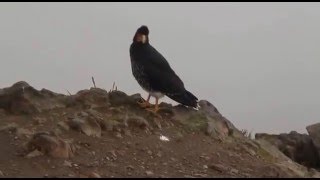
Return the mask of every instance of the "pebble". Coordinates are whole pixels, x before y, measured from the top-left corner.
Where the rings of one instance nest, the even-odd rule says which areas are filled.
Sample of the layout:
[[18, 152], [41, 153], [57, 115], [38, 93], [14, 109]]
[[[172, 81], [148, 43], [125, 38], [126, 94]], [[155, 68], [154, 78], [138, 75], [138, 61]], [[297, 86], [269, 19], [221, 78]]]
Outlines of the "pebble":
[[98, 173], [94, 172], [93, 172], [89, 174], [89, 178], [101, 178], [101, 177]]
[[26, 155], [27, 158], [31, 158], [43, 155], [43, 153], [37, 150], [35, 150]]
[[207, 165], [203, 165], [203, 167], [204, 169], [208, 169], [208, 166]]
[[214, 170], [221, 172], [223, 172], [227, 171], [227, 167], [224, 166], [220, 164], [211, 164], [209, 167]]
[[162, 156], [161, 152], [158, 152], [157, 155], [157, 157], [162, 157]]
[[117, 132], [119, 133], [116, 133], [116, 137], [121, 139], [122, 138], [123, 138], [121, 134], [122, 133]]
[[0, 169], [0, 176], [4, 177], [4, 175], [2, 171]]
[[134, 170], [134, 167], [131, 165], [127, 166], [126, 168], [130, 170]]
[[70, 161], [66, 161], [66, 159], [63, 164], [63, 166], [72, 167], [72, 163]]
[[146, 175], [149, 176], [151, 176], [155, 174], [151, 171], [146, 171]]
[[231, 174], [238, 174], [239, 172], [239, 170], [232, 168], [230, 171]]

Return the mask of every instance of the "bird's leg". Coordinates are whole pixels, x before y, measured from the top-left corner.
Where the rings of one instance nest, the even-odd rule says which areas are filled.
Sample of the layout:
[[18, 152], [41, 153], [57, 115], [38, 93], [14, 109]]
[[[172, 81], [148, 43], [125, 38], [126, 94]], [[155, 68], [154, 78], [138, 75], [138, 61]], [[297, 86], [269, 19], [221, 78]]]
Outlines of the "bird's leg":
[[152, 108], [145, 109], [151, 112], [156, 114], [158, 112], [159, 108], [158, 102], [159, 98], [155, 97], [156, 101], [155, 102], [155, 108], [154, 109]]
[[151, 105], [149, 102], [151, 96], [149, 93], [147, 100], [141, 103], [139, 101], [138, 104], [143, 108], [150, 107]]

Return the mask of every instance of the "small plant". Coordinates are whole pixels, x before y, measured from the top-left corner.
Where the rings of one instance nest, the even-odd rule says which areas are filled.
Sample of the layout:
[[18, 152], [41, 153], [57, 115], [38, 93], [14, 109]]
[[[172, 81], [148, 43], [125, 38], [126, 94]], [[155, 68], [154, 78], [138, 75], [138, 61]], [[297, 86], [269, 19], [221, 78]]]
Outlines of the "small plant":
[[109, 91], [109, 93], [115, 91], [117, 91], [117, 85], [116, 87], [115, 82], [113, 82], [112, 90], [111, 88]]

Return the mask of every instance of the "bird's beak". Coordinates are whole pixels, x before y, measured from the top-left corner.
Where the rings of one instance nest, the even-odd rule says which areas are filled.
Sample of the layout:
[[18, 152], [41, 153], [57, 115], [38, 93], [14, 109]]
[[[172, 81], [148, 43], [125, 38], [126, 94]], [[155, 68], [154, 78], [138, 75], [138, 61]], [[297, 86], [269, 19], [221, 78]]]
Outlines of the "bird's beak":
[[147, 39], [147, 36], [142, 34], [138, 34], [137, 37], [136, 41], [138, 42], [142, 42], [143, 44], [146, 43]]
[[142, 35], [142, 42], [143, 44], [146, 43], [147, 39], [146, 35]]

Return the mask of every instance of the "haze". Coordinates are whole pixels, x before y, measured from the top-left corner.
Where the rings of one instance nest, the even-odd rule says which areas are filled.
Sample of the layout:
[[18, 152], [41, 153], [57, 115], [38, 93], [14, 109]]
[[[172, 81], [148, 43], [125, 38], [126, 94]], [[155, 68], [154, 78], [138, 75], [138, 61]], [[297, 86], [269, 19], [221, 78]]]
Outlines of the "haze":
[[[118, 89], [128, 94], [141, 93], [145, 98], [147, 94], [140, 87], [132, 76], [129, 55], [129, 47], [136, 29], [142, 25], [147, 25], [150, 30], [150, 42], [169, 62], [171, 66], [184, 82], [187, 89], [193, 93], [200, 99], [206, 99], [216, 106], [220, 112], [239, 128], [255, 132], [281, 133], [293, 130], [304, 133], [307, 125], [320, 121], [319, 81], [320, 73], [320, 8], [319, 3], [218, 3], [112, 3], [108, 2], [94, 3], [16, 3], [0, 3], [0, 88], [10, 86], [15, 82], [23, 80], [38, 89], [44, 88], [67, 95], [67, 90], [72, 93], [92, 87], [91, 77], [94, 76], [97, 86], [109, 90], [115, 80]], [[174, 103], [166, 97], [160, 100]]]

